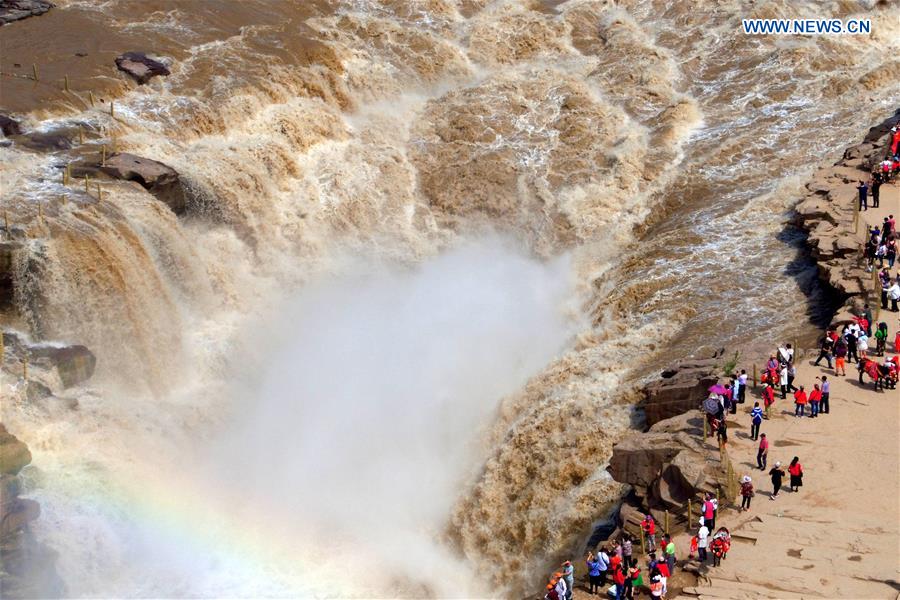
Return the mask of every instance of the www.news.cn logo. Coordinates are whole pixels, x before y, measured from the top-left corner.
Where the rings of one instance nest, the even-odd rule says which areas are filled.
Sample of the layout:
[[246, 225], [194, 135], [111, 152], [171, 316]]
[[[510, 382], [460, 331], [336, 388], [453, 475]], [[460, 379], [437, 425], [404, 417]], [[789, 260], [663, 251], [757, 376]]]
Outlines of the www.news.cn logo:
[[838, 19], [742, 19], [742, 25], [744, 33], [750, 35], [769, 35], [773, 34], [790, 35], [867, 35], [871, 33], [871, 23], [869, 19], [849, 19], [845, 21]]

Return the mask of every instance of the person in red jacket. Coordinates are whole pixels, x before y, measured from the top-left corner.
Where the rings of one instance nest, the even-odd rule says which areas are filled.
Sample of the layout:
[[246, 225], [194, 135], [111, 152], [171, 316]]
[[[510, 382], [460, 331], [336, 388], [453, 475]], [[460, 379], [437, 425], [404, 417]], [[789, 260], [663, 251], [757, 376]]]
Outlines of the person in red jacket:
[[819, 411], [820, 402], [822, 398], [822, 393], [819, 384], [815, 384], [813, 389], [810, 393], [808, 398], [810, 407], [810, 417], [815, 417], [818, 415]]
[[800, 386], [800, 388], [794, 393], [795, 405], [796, 405], [795, 414], [796, 417], [803, 417], [806, 404], [808, 400], [807, 395], [805, 391], [804, 386]]
[[769, 382], [763, 390], [762, 395], [764, 402], [764, 419], [769, 419], [770, 413], [770, 407], [774, 404], [775, 398], [775, 393], [773, 383]]
[[647, 538], [649, 552], [655, 552], [655, 537], [656, 529], [655, 522], [651, 514], [647, 513], [641, 523], [641, 527]]
[[613, 570], [613, 581], [616, 587], [616, 600], [623, 600], [624, 596], [625, 576], [625, 571], [621, 564]]
[[790, 488], [792, 492], [797, 492], [802, 485], [803, 470], [802, 466], [799, 462], [799, 458], [795, 456], [792, 460], [788, 468], [788, 471], [790, 475]]

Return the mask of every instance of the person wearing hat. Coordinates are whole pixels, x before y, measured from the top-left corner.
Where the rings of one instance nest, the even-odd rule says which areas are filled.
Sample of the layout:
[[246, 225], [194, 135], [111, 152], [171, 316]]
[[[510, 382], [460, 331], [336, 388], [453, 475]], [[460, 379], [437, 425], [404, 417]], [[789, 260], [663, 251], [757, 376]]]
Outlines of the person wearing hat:
[[741, 488], [740, 493], [742, 497], [741, 511], [749, 511], [751, 499], [753, 497], [754, 491], [750, 475], [744, 475], [741, 480]]
[[697, 537], [698, 541], [698, 558], [701, 563], [705, 563], [707, 559], [707, 552], [710, 530], [705, 524], [704, 519], [700, 518], [699, 522], [700, 526]]
[[769, 472], [773, 486], [773, 493], [770, 497], [770, 500], [774, 500], [778, 495], [782, 485], [782, 481], [786, 474], [784, 470], [781, 467], [781, 461], [776, 461], [773, 468]]
[[565, 580], [562, 576], [562, 572], [555, 572], [553, 578], [555, 581], [555, 590], [559, 599], [560, 600], [567, 600], [568, 596], [568, 588]]
[[573, 595], [574, 585], [574, 567], [571, 562], [567, 560], [562, 565], [562, 575], [566, 585], [566, 600], [571, 600]]

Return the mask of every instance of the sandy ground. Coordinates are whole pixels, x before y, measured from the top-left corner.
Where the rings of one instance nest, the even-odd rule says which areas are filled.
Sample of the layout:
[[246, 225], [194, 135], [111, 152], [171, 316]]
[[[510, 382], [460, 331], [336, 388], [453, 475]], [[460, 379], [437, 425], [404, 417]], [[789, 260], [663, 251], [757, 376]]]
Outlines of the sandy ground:
[[[876, 391], [868, 380], [860, 387], [855, 366], [848, 366], [848, 377], [835, 377], [831, 368], [812, 366], [818, 352], [810, 349], [798, 361], [798, 384], [811, 390], [817, 376], [827, 375], [831, 383], [831, 413], [815, 419], [794, 417], [792, 398], [776, 401], [771, 419], [764, 422], [761, 430], [770, 438], [769, 467], [777, 460], [785, 466], [797, 455], [805, 471], [803, 487], [796, 493], [781, 493], [775, 501], [768, 500], [773, 487], [767, 473], [755, 469], [757, 443], [749, 439], [751, 403], [745, 404], [731, 436], [729, 452], [736, 464], [752, 477], [757, 493], [748, 512], [726, 512], [720, 522], [742, 537], [736, 538], [728, 557], [719, 568], [708, 570], [707, 580], [678, 597], [725, 598], [897, 598], [900, 591], [900, 440], [900, 390]], [[881, 209], [862, 212], [867, 224], [880, 223], [889, 213], [900, 217], [900, 185], [882, 186]], [[896, 353], [892, 340], [899, 324], [898, 313], [880, 312], [878, 320], [889, 323], [888, 356]], [[687, 547], [687, 538], [679, 540], [679, 548]]]
[[[869, 379], [860, 387], [855, 364], [848, 366], [846, 377], [838, 377], [826, 366], [814, 367], [817, 349], [799, 352], [797, 383], [811, 390], [817, 376], [826, 375], [831, 382], [831, 413], [814, 419], [795, 417], [793, 399], [776, 400], [771, 419], [764, 421], [761, 430], [770, 440], [768, 469], [781, 460], [783, 468], [797, 455], [805, 472], [803, 487], [796, 493], [787, 492], [788, 477], [777, 500], [769, 500], [773, 488], [768, 473], [756, 469], [757, 442], [750, 439], [750, 410], [755, 400], [760, 400], [760, 390], [754, 390], [736, 416], [731, 417], [729, 453], [740, 475], [751, 475], [756, 491], [749, 511], [740, 512], [740, 497], [730, 505], [723, 501], [717, 525], [727, 526], [735, 536], [730, 553], [719, 568], [709, 567], [697, 586], [684, 580], [682, 594], [670, 593], [668, 598], [836, 598], [849, 599], [900, 598], [900, 390], [875, 391]], [[900, 184], [882, 187], [881, 208], [861, 213], [868, 224], [880, 223], [889, 213], [900, 217]], [[888, 357], [898, 352], [892, 341], [900, 323], [899, 314], [881, 311], [876, 320], [889, 323]], [[689, 535], [676, 537], [679, 560], [688, 556]], [[574, 598], [584, 600], [594, 598], [577, 584]]]

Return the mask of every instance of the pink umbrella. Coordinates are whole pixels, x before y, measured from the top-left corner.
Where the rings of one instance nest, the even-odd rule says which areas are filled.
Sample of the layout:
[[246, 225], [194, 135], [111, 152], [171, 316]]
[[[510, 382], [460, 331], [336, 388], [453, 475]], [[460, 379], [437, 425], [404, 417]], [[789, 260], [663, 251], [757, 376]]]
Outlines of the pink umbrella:
[[715, 394], [723, 394], [727, 391], [725, 387], [721, 385], [717, 384], [712, 386], [711, 386], [708, 391]]

